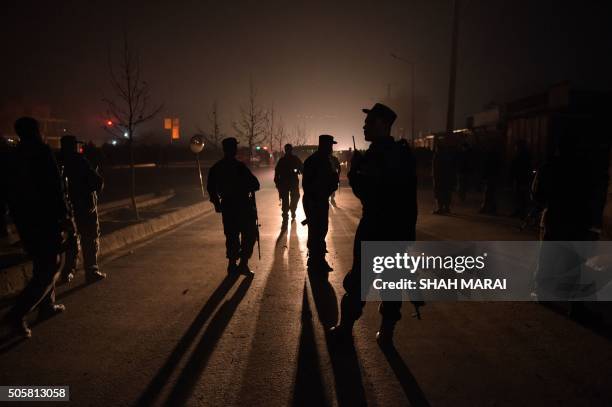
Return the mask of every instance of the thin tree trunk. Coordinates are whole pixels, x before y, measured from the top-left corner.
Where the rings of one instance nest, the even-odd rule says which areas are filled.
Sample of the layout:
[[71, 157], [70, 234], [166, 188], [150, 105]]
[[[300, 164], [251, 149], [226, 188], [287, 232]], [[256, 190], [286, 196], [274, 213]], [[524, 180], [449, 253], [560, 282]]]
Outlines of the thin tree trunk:
[[131, 139], [129, 141], [130, 167], [131, 177], [131, 196], [132, 206], [134, 213], [135, 219], [138, 220], [140, 219], [137, 205], [136, 200], [136, 184], [135, 169], [134, 160], [133, 143]]

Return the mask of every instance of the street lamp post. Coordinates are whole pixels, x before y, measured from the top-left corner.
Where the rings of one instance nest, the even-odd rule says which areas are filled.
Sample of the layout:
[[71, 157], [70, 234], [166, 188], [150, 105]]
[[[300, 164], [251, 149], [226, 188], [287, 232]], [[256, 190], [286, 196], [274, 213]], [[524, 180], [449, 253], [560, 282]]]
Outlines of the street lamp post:
[[459, 4], [459, 0], [453, 0], [453, 21], [451, 43], [451, 54], [449, 76], [448, 103], [446, 129], [446, 133], [448, 137], [453, 133], [454, 127], [455, 100], [456, 86], [457, 55], [457, 49], [459, 22], [458, 18]]
[[401, 57], [391, 52], [391, 57], [397, 60], [401, 61], [410, 65], [411, 69], [411, 135], [412, 143], [414, 146], [415, 138], [415, 64], [414, 62]]
[[200, 135], [194, 135], [190, 141], [189, 147], [191, 151], [195, 154], [198, 171], [202, 195], [204, 199], [206, 198], [204, 190], [202, 173], [201, 168], [199, 157], [200, 152], [204, 149], [204, 141]]

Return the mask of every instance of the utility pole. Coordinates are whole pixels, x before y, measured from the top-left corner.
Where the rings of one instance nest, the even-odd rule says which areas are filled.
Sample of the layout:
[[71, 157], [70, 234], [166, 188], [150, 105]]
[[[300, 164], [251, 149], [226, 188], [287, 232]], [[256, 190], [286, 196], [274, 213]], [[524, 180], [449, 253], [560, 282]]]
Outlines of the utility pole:
[[447, 135], [451, 135], [454, 129], [455, 98], [457, 58], [458, 20], [459, 0], [453, 0], [453, 23], [451, 45], [451, 54], [449, 80], [448, 101], [447, 119], [446, 124], [446, 131]]
[[415, 64], [411, 62], [411, 138], [412, 144], [414, 147], [415, 139]]
[[401, 57], [391, 52], [391, 57], [397, 60], [401, 61], [410, 65], [411, 69], [411, 134], [412, 144], [414, 145], [416, 135], [415, 132], [415, 64], [414, 62]]

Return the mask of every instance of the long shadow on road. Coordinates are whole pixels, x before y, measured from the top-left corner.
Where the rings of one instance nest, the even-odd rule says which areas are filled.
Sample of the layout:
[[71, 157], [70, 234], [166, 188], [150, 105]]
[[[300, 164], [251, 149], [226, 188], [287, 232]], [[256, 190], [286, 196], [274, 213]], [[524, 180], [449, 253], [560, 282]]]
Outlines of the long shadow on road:
[[230, 299], [226, 300], [218, 310], [210, 322], [200, 341], [194, 349], [189, 360], [177, 380], [175, 385], [166, 401], [165, 405], [170, 406], [181, 406], [186, 404], [189, 399], [215, 348], [225, 329], [229, 323], [238, 306], [246, 294], [253, 280], [252, 275], [244, 278]]
[[[304, 281], [301, 317], [301, 330], [299, 342], [296, 373], [291, 406], [325, 406], [332, 405], [328, 398], [323, 379], [318, 350], [316, 341], [308, 292], [308, 282]], [[337, 319], [337, 300], [333, 288], [326, 279], [316, 276], [309, 275], [313, 296], [319, 319], [325, 329], [336, 324]], [[304, 269], [304, 264], [299, 246], [299, 239], [296, 232], [292, 230], [289, 247], [289, 255], [300, 268]]]
[[[272, 263], [265, 284], [262, 288], [262, 299], [245, 370], [243, 374], [241, 387], [238, 391], [238, 404], [243, 405], [249, 405], [262, 401], [257, 399], [264, 393], [271, 390], [264, 386], [285, 374], [282, 370], [286, 367], [283, 359], [284, 355], [271, 350], [281, 346], [280, 352], [289, 352], [287, 342], [290, 335], [291, 322], [286, 316], [287, 308], [287, 298], [283, 299], [284, 291], [290, 288], [292, 274], [297, 271], [289, 267], [284, 255], [287, 248], [287, 227], [281, 227], [275, 243]], [[292, 226], [292, 232], [295, 228], [295, 222]], [[270, 398], [274, 395], [265, 394]]]
[[186, 404], [201, 376], [218, 342], [243, 298], [246, 294], [253, 281], [253, 276], [247, 276], [240, 284], [230, 299], [224, 302], [210, 322], [200, 341], [194, 349], [187, 364], [176, 381], [176, 384], [167, 399], [165, 405], [170, 406], [181, 406]]
[[[329, 350], [336, 379], [339, 405], [366, 405], [365, 393], [361, 379], [359, 363], [354, 347], [351, 345], [341, 349], [328, 343]], [[416, 379], [395, 347], [391, 346], [381, 349], [400, 385], [411, 405], [418, 406], [430, 406]], [[343, 230], [346, 234], [351, 230], [347, 227], [352, 221], [344, 209], [338, 208], [334, 212], [334, 217], [330, 220], [335, 223], [333, 228]], [[332, 232], [332, 238], [336, 244], [341, 244], [341, 238], [334, 237]], [[338, 377], [336, 370], [346, 372], [345, 377]], [[344, 393], [342, 388], [348, 388]]]
[[338, 302], [334, 288], [328, 281], [328, 275], [321, 276], [312, 273], [308, 273], [310, 285], [318, 317], [321, 324], [325, 331], [336, 325], [338, 321]]
[[174, 371], [203, 327], [219, 304], [227, 294], [238, 279], [238, 275], [228, 275], [215, 290], [209, 298], [189, 328], [177, 344], [164, 364], [160, 369], [137, 401], [136, 405], [141, 406], [147, 406], [152, 405], [159, 396]]
[[420, 407], [428, 407], [429, 403], [426, 398], [416, 379], [407, 366], [399, 353], [393, 345], [382, 348], [383, 353], [400, 384], [406, 396], [410, 402], [411, 406]]
[[295, 383], [293, 394], [292, 406], [327, 406], [332, 404], [326, 399], [325, 386], [322, 379], [321, 370], [315, 337], [314, 327], [312, 321], [312, 314], [308, 300], [307, 283], [305, 282], [304, 287], [302, 305], [302, 314], [301, 321], [302, 325], [300, 337]]
[[[333, 404], [327, 399], [322, 370], [319, 364], [319, 355], [316, 342], [308, 293], [308, 285], [305, 281], [304, 287], [302, 311], [302, 327], [299, 346], [297, 371], [292, 406], [301, 406], [320, 405], [324, 406]], [[332, 366], [337, 402], [339, 406], [363, 406], [367, 404], [359, 363], [353, 344], [340, 348], [329, 342], [326, 335], [326, 345]], [[336, 324], [338, 319], [338, 303], [334, 288], [328, 281], [328, 274], [309, 273], [308, 278], [316, 311], [320, 323], [325, 331]], [[290, 237], [297, 240], [297, 236]], [[296, 243], [289, 246], [296, 247]]]

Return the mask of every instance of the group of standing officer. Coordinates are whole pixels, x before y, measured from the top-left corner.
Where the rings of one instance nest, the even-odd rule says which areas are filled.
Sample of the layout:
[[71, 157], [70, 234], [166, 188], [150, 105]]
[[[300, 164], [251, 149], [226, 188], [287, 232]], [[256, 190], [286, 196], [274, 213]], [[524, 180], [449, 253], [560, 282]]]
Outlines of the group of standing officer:
[[[365, 154], [355, 151], [352, 157], [348, 179], [353, 192], [362, 203], [363, 213], [356, 232], [353, 250], [353, 264], [343, 283], [346, 292], [341, 301], [341, 316], [339, 325], [331, 329], [330, 336], [340, 343], [351, 339], [353, 324], [360, 318], [365, 303], [361, 299], [361, 243], [365, 241], [414, 241], [417, 213], [415, 160], [406, 141], [395, 141], [391, 135], [391, 128], [397, 116], [388, 106], [378, 103], [370, 109], [362, 109], [366, 115], [364, 129], [365, 140], [371, 143]], [[320, 277], [333, 270], [326, 260], [326, 237], [328, 229], [329, 204], [339, 184], [339, 163], [332, 154], [335, 141], [331, 135], [320, 135], [318, 149], [302, 163], [293, 153], [291, 144], [285, 145], [285, 154], [276, 164], [274, 180], [281, 201], [283, 230], [287, 227], [289, 211], [294, 221], [300, 196], [298, 175], [302, 173], [303, 207], [306, 217], [302, 223], [308, 225], [308, 273], [315, 277]], [[237, 139], [229, 137], [223, 140], [224, 157], [211, 168], [208, 179], [208, 193], [216, 211], [222, 213], [229, 273], [238, 272], [253, 275], [248, 266], [258, 232], [258, 225], [254, 195], [260, 186], [258, 180], [246, 166], [236, 159]], [[377, 336], [378, 342], [387, 343], [391, 341], [395, 324], [401, 317], [401, 297], [395, 301], [383, 301], [379, 309], [383, 320]]]
[[55, 284], [63, 270], [67, 270], [66, 276], [70, 275], [78, 252], [74, 246], [78, 247], [77, 234], [81, 236], [88, 282], [106, 277], [98, 269], [97, 260], [99, 231], [96, 206], [96, 193], [101, 190], [102, 180], [77, 152], [76, 138], [69, 136], [62, 137], [61, 165], [59, 165], [53, 152], [43, 139], [37, 120], [25, 116], [15, 122], [15, 131], [19, 138], [18, 146], [3, 148], [0, 152], [0, 201], [5, 202], [19, 235], [23, 248], [32, 259], [32, 278], [18, 297], [15, 304], [6, 317], [14, 332], [23, 337], [30, 337], [32, 333], [26, 318], [31, 311], [39, 309], [38, 318], [44, 319], [65, 310], [65, 305], [55, 303]]

